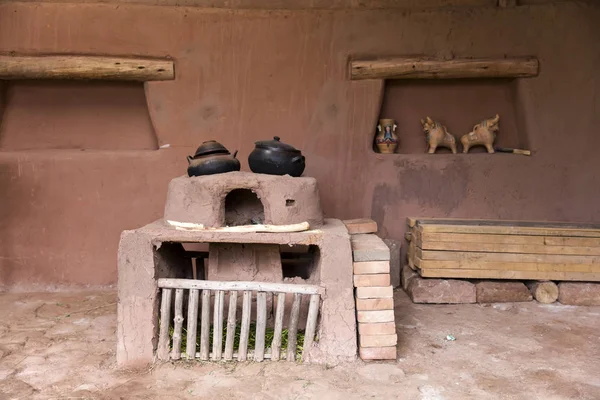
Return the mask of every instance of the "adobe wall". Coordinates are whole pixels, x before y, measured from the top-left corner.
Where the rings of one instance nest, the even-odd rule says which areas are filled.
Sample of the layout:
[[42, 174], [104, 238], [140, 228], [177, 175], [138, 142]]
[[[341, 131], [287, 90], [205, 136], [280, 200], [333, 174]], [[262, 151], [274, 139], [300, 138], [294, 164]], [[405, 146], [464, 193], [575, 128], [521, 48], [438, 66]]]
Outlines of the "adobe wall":
[[[120, 232], [143, 225], [162, 216], [168, 181], [186, 172], [186, 158], [204, 140], [217, 139], [231, 150], [239, 150], [244, 171], [254, 141], [276, 136], [302, 150], [307, 160], [305, 175], [317, 178], [326, 217], [347, 218], [371, 216], [381, 225], [381, 236], [402, 239], [406, 216], [497, 218], [588, 221], [600, 222], [600, 158], [596, 155], [600, 144], [600, 58], [598, 54], [600, 7], [578, 3], [531, 4], [509, 9], [494, 8], [495, 1], [455, 1], [475, 7], [412, 10], [405, 8], [367, 9], [332, 0], [319, 9], [279, 10], [198, 8], [86, 2], [78, 4], [0, 2], [0, 52], [74, 53], [171, 57], [176, 61], [176, 81], [148, 83], [145, 91], [151, 127], [139, 102], [144, 87], [109, 87], [122, 103], [118, 108], [105, 98], [79, 92], [87, 84], [77, 84], [66, 94], [59, 82], [44, 88], [44, 94], [27, 92], [30, 82], [7, 84], [0, 93], [6, 123], [0, 127], [0, 284], [10, 288], [46, 288], [56, 285], [103, 285], [116, 283], [116, 255]], [[409, 154], [383, 155], [372, 153], [372, 141], [381, 106], [383, 85], [377, 81], [348, 81], [347, 66], [349, 56], [421, 54], [450, 57], [538, 56], [541, 68], [539, 77], [511, 83], [510, 95], [502, 97], [503, 105], [513, 104], [509, 120], [535, 154], [531, 157], [501, 154], [441, 155]], [[445, 88], [442, 102], [430, 87], [414, 95], [417, 103], [426, 105], [429, 97], [436, 112], [456, 110], [446, 116], [455, 135], [480, 119], [471, 110], [482, 101], [492, 110], [496, 91], [483, 88], [479, 96], [464, 97], [459, 87], [456, 93], [465, 108], [457, 109], [451, 89]], [[409, 100], [402, 97], [396, 109], [405, 125], [399, 136], [415, 144], [424, 105], [411, 109]], [[33, 116], [26, 107], [37, 99], [37, 111], [46, 107], [50, 122]], [[87, 108], [76, 118], [72, 115], [77, 106]], [[61, 140], [52, 144], [51, 129]], [[63, 125], [64, 121], [76, 121], [77, 127]], [[73, 89], [81, 101], [72, 101]]]

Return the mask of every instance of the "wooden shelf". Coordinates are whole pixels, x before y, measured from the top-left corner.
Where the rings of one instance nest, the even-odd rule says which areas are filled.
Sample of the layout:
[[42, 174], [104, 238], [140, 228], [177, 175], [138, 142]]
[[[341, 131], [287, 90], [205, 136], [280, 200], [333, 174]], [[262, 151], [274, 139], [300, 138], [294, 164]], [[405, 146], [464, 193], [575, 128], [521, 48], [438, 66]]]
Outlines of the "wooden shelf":
[[518, 58], [488, 59], [459, 59], [445, 60], [423, 57], [398, 57], [396, 58], [385, 58], [366, 60], [354, 60], [350, 62], [350, 76], [351, 80], [374, 79], [447, 79], [470, 78], [514, 78], [533, 77], [538, 75], [539, 65], [537, 58], [532, 57]]
[[56, 55], [52, 56], [22, 56], [0, 55], [0, 80], [31, 79], [64, 79], [97, 80], [142, 81], [156, 81], [171, 80], [175, 78], [173, 61], [111, 57], [83, 56]]

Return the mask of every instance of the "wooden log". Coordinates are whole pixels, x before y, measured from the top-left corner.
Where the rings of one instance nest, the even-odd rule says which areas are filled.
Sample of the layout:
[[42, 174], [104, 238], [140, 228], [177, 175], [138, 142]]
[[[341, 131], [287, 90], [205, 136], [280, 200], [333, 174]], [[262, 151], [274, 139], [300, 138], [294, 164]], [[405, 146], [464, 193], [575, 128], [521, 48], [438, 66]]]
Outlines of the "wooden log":
[[260, 362], [264, 360], [265, 346], [266, 321], [267, 317], [267, 307], [266, 292], [257, 292], [257, 318], [255, 340], [254, 361]]
[[162, 289], [161, 307], [160, 316], [159, 339], [157, 347], [157, 358], [164, 361], [169, 359], [169, 350], [170, 340], [169, 336], [170, 318], [171, 303], [172, 293], [172, 289]]
[[237, 298], [237, 291], [229, 291], [229, 303], [227, 325], [226, 338], [225, 349], [223, 359], [229, 361], [233, 359], [233, 354], [236, 325]]
[[547, 280], [570, 281], [600, 281], [600, 273], [563, 272], [550, 272], [502, 270], [479, 270], [457, 269], [421, 269], [419, 274], [423, 277], [432, 278], [454, 278], [477, 279], [505, 279], [528, 280]]
[[297, 342], [297, 328], [298, 324], [300, 307], [301, 299], [301, 294], [295, 292], [293, 299], [292, 307], [290, 317], [288, 328], [287, 358], [287, 361], [295, 361]]
[[156, 60], [132, 58], [60, 55], [54, 56], [20, 56], [0, 55], [0, 79], [6, 80], [23, 79], [64, 79], [142, 81], [162, 81], [175, 79], [173, 60]]
[[199, 290], [191, 289], [189, 295], [187, 325], [186, 350], [187, 358], [194, 359], [196, 354], [197, 319], [198, 318], [199, 300]]
[[247, 359], [248, 349], [248, 342], [250, 327], [251, 315], [251, 311], [252, 291], [243, 291], [242, 310], [241, 327], [239, 347], [238, 354], [238, 361], [244, 361]]
[[212, 358], [214, 361], [218, 361], [222, 359], [223, 343], [223, 324], [224, 294], [225, 292], [221, 290], [215, 292], [214, 306], [213, 323], [213, 343], [212, 350], [213, 354]]
[[271, 346], [271, 360], [276, 361], [280, 360], [280, 354], [282, 339], [283, 320], [285, 307], [285, 293], [277, 293], [277, 304], [275, 317], [274, 334]]
[[307, 356], [308, 356], [313, 345], [315, 336], [318, 316], [320, 301], [320, 297], [317, 293], [317, 295], [311, 295], [310, 298], [309, 307], [306, 325], [302, 356], [303, 361], [307, 360]]
[[539, 302], [545, 304], [549, 304], [553, 303], [558, 300], [559, 292], [558, 285], [551, 281], [536, 281], [532, 282], [529, 282], [526, 284], [534, 298]]
[[158, 280], [158, 287], [163, 288], [204, 289], [227, 291], [235, 290], [236, 291], [253, 291], [294, 293], [309, 294], [320, 294], [323, 290], [318, 286], [313, 285], [291, 284], [260, 282], [228, 281], [210, 281], [202, 280], [182, 279], [162, 278]]
[[200, 359], [205, 361], [209, 359], [210, 334], [210, 301], [211, 293], [209, 289], [204, 289], [202, 293], [201, 326], [200, 354]]
[[175, 289], [175, 310], [173, 338], [172, 350], [171, 351], [171, 359], [175, 360], [179, 360], [181, 357], [182, 328], [183, 326], [183, 295], [184, 289]]
[[454, 59], [448, 60], [425, 57], [396, 57], [365, 60], [356, 60], [350, 62], [350, 76], [352, 80], [371, 79], [446, 79], [469, 78], [514, 78], [533, 77], [538, 75], [539, 65], [538, 61], [535, 57], [515, 58], [481, 59]]

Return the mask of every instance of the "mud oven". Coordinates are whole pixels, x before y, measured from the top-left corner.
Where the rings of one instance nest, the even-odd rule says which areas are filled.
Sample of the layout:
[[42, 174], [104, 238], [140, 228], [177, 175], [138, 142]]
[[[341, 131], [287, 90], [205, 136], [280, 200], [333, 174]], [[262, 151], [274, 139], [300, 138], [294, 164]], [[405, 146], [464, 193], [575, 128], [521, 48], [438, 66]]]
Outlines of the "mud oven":
[[[139, 229], [122, 232], [118, 260], [118, 335], [117, 362], [123, 366], [140, 366], [159, 360], [180, 359], [220, 360], [298, 360], [325, 363], [354, 360], [357, 352], [355, 313], [352, 280], [352, 253], [348, 232], [340, 220], [323, 218], [316, 180], [305, 177], [297, 178], [240, 172], [194, 177], [179, 177], [170, 181], [164, 217]], [[257, 227], [271, 228], [271, 232], [260, 231]], [[311, 228], [297, 228], [307, 222]]]

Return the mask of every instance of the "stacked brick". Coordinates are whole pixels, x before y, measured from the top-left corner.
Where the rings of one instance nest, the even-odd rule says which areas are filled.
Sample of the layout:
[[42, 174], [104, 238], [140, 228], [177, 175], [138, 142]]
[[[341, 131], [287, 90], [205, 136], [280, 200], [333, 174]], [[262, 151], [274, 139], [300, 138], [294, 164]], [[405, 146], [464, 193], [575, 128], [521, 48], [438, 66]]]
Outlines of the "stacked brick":
[[358, 327], [359, 349], [359, 356], [364, 360], [395, 360], [397, 340], [394, 315], [393, 289], [390, 276], [390, 250], [383, 240], [373, 233], [377, 230], [376, 222], [369, 220], [354, 220], [345, 222], [350, 234], [353, 254], [353, 263], [355, 294]]

